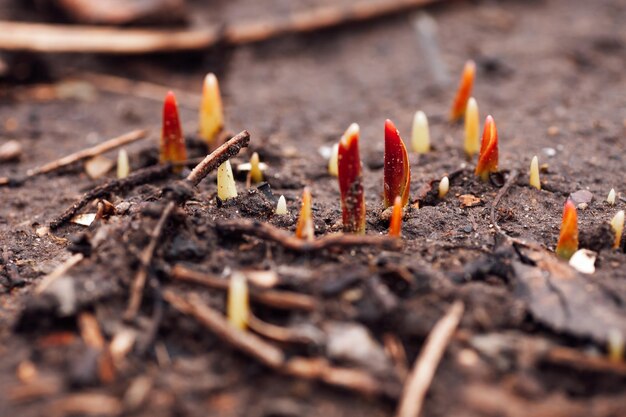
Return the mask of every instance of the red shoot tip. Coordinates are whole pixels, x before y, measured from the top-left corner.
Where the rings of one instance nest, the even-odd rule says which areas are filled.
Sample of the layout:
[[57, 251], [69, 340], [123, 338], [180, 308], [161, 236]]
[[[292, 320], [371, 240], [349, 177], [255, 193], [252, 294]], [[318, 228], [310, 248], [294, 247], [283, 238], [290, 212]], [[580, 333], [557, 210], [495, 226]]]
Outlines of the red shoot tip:
[[574, 203], [568, 199], [564, 206], [563, 215], [559, 239], [555, 252], [560, 257], [567, 260], [578, 250], [578, 236], [577, 213]]
[[471, 95], [475, 76], [476, 65], [471, 59], [465, 64], [460, 83], [450, 114], [450, 121], [454, 122], [464, 116], [468, 101]]
[[494, 119], [489, 115], [486, 119], [482, 139], [480, 152], [478, 162], [475, 170], [475, 174], [485, 181], [489, 179], [489, 174], [498, 171], [498, 134]]
[[[182, 132], [181, 125], [178, 113], [178, 107], [174, 93], [170, 91], [166, 96], [163, 109], [163, 120], [161, 140], [160, 158], [161, 162], [181, 162], [186, 160], [187, 156], [184, 137]], [[183, 167], [178, 167], [174, 169], [180, 171]]]
[[395, 200], [396, 196], [400, 196], [402, 206], [408, 205], [410, 184], [410, 168], [407, 151], [398, 131], [392, 121], [387, 119], [385, 123], [385, 142], [384, 165], [384, 206], [387, 208], [393, 205]]
[[401, 237], [401, 231], [403, 211], [402, 201], [399, 195], [395, 199], [393, 207], [390, 221], [389, 232], [389, 236], [397, 237]]
[[364, 234], [365, 230], [365, 208], [364, 193], [362, 181], [361, 164], [359, 153], [359, 126], [354, 123], [346, 130], [339, 143], [338, 152], [338, 178], [341, 197], [344, 232]]

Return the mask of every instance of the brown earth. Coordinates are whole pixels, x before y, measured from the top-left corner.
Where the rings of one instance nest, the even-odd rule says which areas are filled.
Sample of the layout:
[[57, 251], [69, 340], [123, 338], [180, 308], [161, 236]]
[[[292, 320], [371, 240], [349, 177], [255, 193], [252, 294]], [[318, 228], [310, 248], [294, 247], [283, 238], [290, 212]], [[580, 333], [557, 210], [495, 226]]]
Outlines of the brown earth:
[[[439, 367], [424, 405], [424, 416], [626, 416], [626, 365], [605, 360], [609, 334], [626, 334], [626, 257], [623, 243], [619, 250], [609, 250], [613, 235], [605, 225], [623, 205], [626, 120], [624, 69], [626, 65], [626, 3], [620, 0], [540, 0], [523, 2], [446, 2], [426, 10], [438, 22], [440, 51], [453, 81], [446, 88], [436, 85], [407, 14], [244, 46], [215, 48], [205, 53], [132, 57], [47, 56], [6, 58], [23, 64], [30, 82], [50, 82], [92, 71], [165, 85], [177, 91], [198, 93], [205, 72], [216, 71], [221, 83], [229, 131], [250, 130], [252, 147], [269, 166], [267, 177], [273, 198], [238, 181], [240, 197], [223, 205], [216, 202], [215, 174], [211, 174], [169, 221], [152, 263], [140, 313], [131, 324], [122, 319], [141, 252], [164, 206], [160, 190], [175, 180], [173, 176], [109, 197], [121, 213], [89, 229], [71, 223], [41, 237], [36, 233], [88, 190], [109, 179], [89, 180], [81, 164], [31, 180], [19, 187], [0, 187], [0, 284], [0, 415], [65, 415], [68, 402], [78, 393], [99, 394], [101, 414], [259, 416], [381, 416], [394, 414], [403, 370], [413, 364], [428, 333], [454, 300], [462, 300], [466, 308], [462, 322]], [[224, 292], [173, 281], [170, 271], [176, 263], [226, 279], [235, 269], [276, 271], [279, 288], [315, 296], [318, 304], [313, 312], [278, 309], [252, 303], [253, 314], [270, 323], [295, 329], [314, 328], [325, 337], [313, 343], [277, 343], [288, 356], [326, 356], [332, 323], [346, 322], [367, 327], [378, 346], [398, 339], [407, 356], [384, 374], [397, 384], [384, 395], [368, 395], [315, 382], [280, 375], [236, 350], [161, 298], [166, 289], [181, 295], [198, 294], [209, 305], [224, 311]], [[375, 248], [337, 249], [301, 254], [257, 238], [219, 232], [220, 221], [251, 217], [293, 232], [303, 186], [311, 186], [316, 230], [319, 236], [342, 229], [337, 180], [329, 176], [319, 148], [333, 145], [352, 121], [360, 124], [369, 234], [386, 233], [387, 222], [381, 219], [383, 122], [392, 118], [406, 140], [417, 108], [429, 114], [434, 151], [424, 156], [411, 155], [411, 198], [422, 206], [408, 210], [403, 227], [404, 247], [398, 252]], [[0, 165], [0, 176], [11, 176], [135, 128], [151, 128], [150, 138], [128, 147], [134, 171], [155, 162], [162, 103], [133, 95], [112, 94], [99, 84], [75, 86], [70, 99], [37, 100], [32, 85], [10, 80], [4, 82], [0, 104], [0, 139], [18, 139], [25, 149], [21, 161]], [[500, 167], [503, 173], [520, 172], [493, 212], [502, 234], [490, 216], [501, 183], [482, 183], [473, 176], [474, 161], [466, 162], [462, 150], [462, 125], [449, 125], [446, 117], [463, 63], [472, 58], [479, 64], [474, 92], [483, 116], [493, 114], [500, 134]], [[595, 197], [578, 215], [582, 246], [599, 252], [595, 275], [580, 275], [527, 241], [552, 251], [557, 241], [563, 204], [570, 193], [585, 189]], [[137, 343], [109, 381], [97, 367], [102, 357], [80, 337], [77, 319], [86, 312], [94, 314], [107, 342], [123, 329], [135, 331]], [[294, 1], [263, 2], [190, 2], [197, 22], [275, 16], [293, 11]], [[62, 279], [76, 292], [65, 315], [58, 305], [69, 296], [67, 286], [52, 294], [35, 294], [37, 283], [78, 250], [88, 255]], [[44, 19], [48, 16], [5, 0], [0, 3], [1, 18]], [[527, 168], [534, 154], [545, 166], [542, 192], [527, 186]], [[185, 132], [192, 134], [197, 126], [195, 103], [179, 96]], [[143, 377], [152, 383], [141, 406], [133, 408], [128, 388]], [[444, 175], [453, 174], [449, 196], [440, 201], [426, 191]], [[377, 374], [381, 365], [331, 356], [333, 363]], [[286, 196], [290, 214], [285, 219], [273, 216], [274, 197]], [[35, 365], [38, 375], [27, 384], [18, 378], [27, 360]], [[478, 196], [480, 205], [462, 208], [458, 195]], [[619, 192], [616, 207], [604, 202], [611, 187]], [[235, 165], [248, 159], [248, 150], [234, 159]], [[297, 2], [300, 9], [326, 2]], [[202, 146], [194, 146], [192, 156], [203, 156]], [[105, 240], [94, 248], [98, 230]]]

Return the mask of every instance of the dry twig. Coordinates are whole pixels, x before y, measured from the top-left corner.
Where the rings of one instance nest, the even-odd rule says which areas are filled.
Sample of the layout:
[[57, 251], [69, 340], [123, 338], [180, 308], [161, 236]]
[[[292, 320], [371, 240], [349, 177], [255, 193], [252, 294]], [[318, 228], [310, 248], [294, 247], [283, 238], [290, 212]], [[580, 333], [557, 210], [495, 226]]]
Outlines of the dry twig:
[[247, 219], [240, 219], [236, 220], [218, 222], [216, 226], [219, 231], [226, 233], [236, 233], [249, 235], [275, 242], [290, 250], [301, 252], [309, 252], [318, 251], [335, 247], [349, 247], [372, 246], [381, 247], [385, 249], [392, 250], [400, 248], [402, 244], [401, 240], [391, 237], [380, 235], [367, 235], [333, 234], [324, 236], [311, 241], [301, 240], [290, 234], [269, 224]]
[[139, 269], [133, 281], [131, 289], [131, 294], [128, 306], [124, 314], [125, 320], [133, 320], [137, 313], [140, 307], [143, 293], [148, 274], [149, 267], [156, 247], [165, 225], [175, 207], [175, 201], [168, 202], [151, 234], [149, 244], [145, 247], [140, 256], [140, 264]]
[[[94, 157], [136, 141], [145, 138], [147, 134], [147, 130], [135, 130], [92, 147], [76, 152], [36, 168], [31, 169], [26, 172], [26, 178], [31, 178], [35, 176], [51, 172], [76, 162]], [[7, 177], [0, 178], [0, 185], [6, 185], [11, 183], [12, 179]]]
[[187, 177], [186, 180], [195, 186], [196, 186], [212, 171], [218, 168], [220, 165], [236, 155], [244, 148], [248, 147], [250, 140], [250, 135], [248, 131], [244, 130], [227, 141], [216, 149], [210, 154], [205, 157], [203, 161], [198, 164]]
[[194, 317], [220, 338], [234, 347], [273, 369], [284, 374], [295, 376], [300, 378], [317, 380], [333, 385], [369, 395], [387, 394], [394, 397], [397, 393], [393, 384], [386, 385], [368, 373], [355, 369], [342, 368], [332, 366], [324, 358], [304, 358], [296, 357], [286, 360], [284, 353], [276, 347], [251, 333], [242, 331], [230, 325], [225, 317], [221, 314], [203, 303], [196, 294], [192, 294], [186, 299], [169, 290], [165, 290], [164, 299], [180, 312]]
[[248, 325], [249, 329], [262, 336], [267, 339], [283, 343], [310, 344], [315, 344], [320, 342], [320, 338], [307, 328], [289, 328], [275, 325], [264, 321], [260, 319], [253, 314], [250, 314], [248, 318]]
[[500, 234], [508, 238], [508, 235], [502, 230], [497, 221], [495, 213], [497, 207], [500, 201], [508, 191], [515, 182], [519, 174], [519, 173], [516, 169], [510, 173], [504, 186], [500, 189], [493, 201], [491, 205], [490, 218], [493, 225]]
[[356, 22], [365, 21], [438, 2], [439, 0], [370, 0], [347, 5], [329, 5], [295, 13], [285, 19], [278, 20], [252, 21], [216, 26], [203, 30], [167, 30], [123, 29], [107, 27], [64, 25], [53, 25], [34, 23], [24, 23], [0, 21], [0, 49], [55, 53], [90, 53], [135, 54], [172, 51], [197, 50], [205, 49], [220, 43], [233, 45], [257, 42], [291, 33], [305, 33]]
[[463, 314], [464, 306], [462, 302], [456, 301], [446, 314], [436, 323], [428, 337], [416, 362], [405, 384], [403, 392], [396, 414], [397, 417], [418, 417], [421, 411], [424, 398], [434, 376], [436, 369], [453, 334], [459, 324]]
[[17, 50], [48, 53], [84, 53], [137, 54], [155, 52], [198, 50], [214, 44], [220, 37], [216, 27], [200, 31], [172, 30], [124, 29], [113, 27], [84, 26], [74, 25], [58, 25], [2, 21], [0, 25], [0, 49], [9, 50]]
[[509, 241], [518, 245], [539, 250], [544, 250], [539, 245], [517, 238], [509, 236], [501, 227], [498, 223], [496, 216], [496, 209], [502, 198], [505, 196], [517, 179], [520, 171], [514, 170], [510, 172], [506, 182], [502, 188], [499, 191], [491, 204], [490, 217], [491, 222], [498, 233], [499, 234]]
[[[252, 287], [250, 294], [251, 298], [255, 301], [268, 306], [281, 309], [298, 309], [308, 311], [314, 311], [317, 307], [317, 302], [315, 298], [307, 295], [288, 291], [262, 290]], [[177, 265], [172, 269], [171, 276], [178, 281], [202, 285], [210, 288], [227, 291], [229, 284], [227, 280], [220, 279], [211, 275], [191, 270], [180, 265]]]
[[599, 372], [618, 375], [622, 376], [626, 376], [626, 363], [622, 362], [616, 362], [612, 361], [606, 357], [598, 356], [592, 356], [571, 348], [559, 346], [548, 350], [543, 356], [544, 361], [555, 364], [564, 365], [577, 370]]
[[73, 255], [69, 258], [53, 271], [49, 274], [42, 278], [35, 290], [35, 293], [41, 293], [47, 289], [53, 282], [64, 275], [72, 268], [84, 259], [84, 254], [78, 253]]
[[112, 193], [131, 188], [135, 186], [147, 183], [164, 177], [170, 174], [172, 170], [172, 164], [163, 164], [161, 165], [151, 166], [134, 172], [124, 179], [116, 179], [94, 188], [83, 195], [80, 199], [54, 220], [50, 222], [50, 228], [55, 229], [61, 226], [71, 219], [77, 212], [93, 200], [107, 196]]
[[257, 336], [251, 333], [242, 331], [229, 324], [227, 320], [218, 312], [204, 304], [195, 294], [191, 294], [188, 300], [176, 294], [170, 290], [166, 290], [163, 295], [165, 300], [169, 302], [174, 308], [183, 313], [194, 317], [219, 337], [238, 349], [246, 353], [269, 367], [276, 368], [282, 366], [285, 360], [283, 352], [278, 348], [266, 342]]

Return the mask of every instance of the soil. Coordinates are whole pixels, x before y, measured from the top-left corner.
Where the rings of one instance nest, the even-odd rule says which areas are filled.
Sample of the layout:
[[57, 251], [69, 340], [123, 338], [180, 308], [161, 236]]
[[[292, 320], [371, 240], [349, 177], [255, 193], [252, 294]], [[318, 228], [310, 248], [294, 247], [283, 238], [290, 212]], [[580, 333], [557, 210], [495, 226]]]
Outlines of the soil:
[[[21, 161], [0, 164], [0, 176], [16, 176], [28, 169], [134, 129], [151, 128], [149, 138], [128, 147], [133, 171], [156, 163], [162, 103], [137, 96], [114, 94], [96, 84], [74, 91], [70, 98], [40, 99], [31, 87], [94, 71], [167, 86], [178, 92], [199, 93], [203, 75], [213, 70], [220, 80], [229, 132], [251, 131], [251, 148], [233, 159], [233, 166], [246, 161], [253, 150], [269, 165], [265, 176], [271, 190], [245, 189], [245, 178], [238, 178], [239, 197], [222, 205], [217, 202], [215, 172], [207, 177], [169, 219], [153, 257], [139, 315], [130, 323], [123, 318], [140, 255], [165, 205], [161, 190], [176, 180], [174, 175], [109, 196], [119, 213], [88, 228], [69, 223], [45, 235], [40, 230], [89, 190], [115, 177], [91, 180], [80, 164], [30, 180], [20, 187], [0, 187], [0, 416], [67, 415], [78, 394], [89, 394], [90, 410], [74, 414], [222, 416], [393, 416], [401, 390], [371, 396], [315, 381], [283, 376], [243, 354], [162, 299], [166, 290], [185, 296], [193, 293], [221, 312], [225, 307], [225, 293], [172, 279], [174, 264], [227, 279], [234, 270], [275, 271], [277, 288], [314, 296], [319, 304], [312, 313], [252, 303], [254, 316], [276, 325], [297, 329], [309, 326], [325, 334], [328, 343], [275, 343], [289, 356], [329, 357], [330, 325], [345, 322], [369, 330], [374, 350], [398, 340], [406, 355], [391, 355], [394, 370], [383, 369], [401, 383], [433, 326], [456, 299], [466, 304], [462, 321], [436, 373], [424, 405], [423, 416], [626, 416], [626, 364], [606, 360], [609, 340], [626, 335], [626, 253], [610, 248], [613, 237], [606, 224], [624, 206], [626, 117], [624, 102], [626, 55], [626, 3], [621, 0], [538, 0], [534, 1], [443, 2], [425, 11], [437, 20], [440, 52], [453, 82], [438, 86], [407, 14], [304, 35], [292, 35], [252, 45], [215, 48], [205, 53], [121, 57], [4, 55], [5, 61], [24, 65], [3, 84], [0, 105], [0, 139], [17, 139], [25, 149]], [[382, 216], [383, 120], [392, 118], [408, 142], [413, 114], [418, 108], [428, 113], [434, 150], [424, 156], [411, 154], [412, 204], [403, 221], [403, 249], [395, 251], [371, 247], [298, 253], [257, 237], [226, 233], [218, 227], [222, 221], [249, 217], [294, 232], [303, 186], [312, 189], [316, 235], [341, 231], [338, 185], [319, 150], [333, 145], [352, 121], [360, 124], [368, 234], [385, 234], [389, 223]], [[484, 183], [473, 176], [474, 161], [467, 161], [462, 150], [463, 127], [446, 121], [459, 74], [467, 58], [479, 65], [474, 91], [482, 116], [493, 114], [499, 131], [501, 180]], [[551, 255], [558, 237], [563, 205], [571, 192], [588, 189], [594, 198], [578, 212], [581, 246], [599, 252], [594, 275], [581, 275]], [[329, 2], [241, 1], [191, 2], [194, 19], [202, 22], [275, 16]], [[80, 334], [79, 317], [95, 316], [107, 344], [123, 330], [137, 336], [136, 344], [108, 379], [100, 365], [102, 356]], [[83, 252], [86, 258], [64, 274], [60, 288], [39, 294], [35, 291], [42, 278], [72, 256], [72, 252]], [[190, 158], [205, 154], [193, 136], [198, 123], [195, 107], [180, 98], [182, 123], [191, 143]], [[4, 0], [0, 4], [1, 19], [49, 20], [51, 15]], [[335, 364], [377, 374], [382, 366], [348, 356], [328, 358]], [[527, 169], [534, 154], [543, 165], [541, 192], [528, 186]], [[450, 193], [440, 201], [429, 192], [445, 174], [451, 177]], [[276, 198], [285, 195], [290, 215], [281, 218], [273, 214]], [[134, 403], [130, 392], [140, 381], [150, 381], [142, 401]], [[469, 193], [481, 200], [476, 206], [463, 207], [458, 197]], [[605, 201], [611, 187], [619, 193], [615, 207]], [[37, 375], [28, 379], [28, 364], [34, 365]], [[91, 204], [83, 212], [96, 212]]]

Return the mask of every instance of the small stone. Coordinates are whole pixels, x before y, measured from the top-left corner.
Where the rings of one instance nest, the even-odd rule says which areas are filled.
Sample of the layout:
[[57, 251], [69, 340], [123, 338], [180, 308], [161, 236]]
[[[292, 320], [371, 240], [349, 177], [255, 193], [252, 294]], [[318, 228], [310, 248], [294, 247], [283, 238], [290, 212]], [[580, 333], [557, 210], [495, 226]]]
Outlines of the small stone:
[[559, 134], [560, 132], [560, 131], [559, 127], [555, 126], [550, 126], [547, 131], [547, 132], [549, 136], [555, 136]]
[[473, 229], [472, 225], [468, 225], [464, 226], [462, 230], [466, 233], [468, 233], [468, 234], [472, 232], [473, 230]]
[[371, 335], [367, 328], [359, 324], [339, 322], [330, 322], [324, 327], [328, 336], [326, 348], [328, 356], [333, 359], [338, 361], [342, 361], [368, 368], [374, 373], [380, 375], [384, 375], [388, 373], [392, 366], [382, 347]]
[[593, 195], [590, 191], [586, 190], [579, 190], [569, 195], [569, 197], [576, 206], [577, 208], [581, 209], [585, 209], [588, 205], [593, 199]]
[[102, 155], [98, 155], [86, 161], [84, 165], [87, 175], [92, 179], [96, 179], [100, 178], [108, 173], [112, 168], [116, 164], [112, 160]]
[[124, 201], [116, 205], [115, 208], [116, 213], [120, 214], [126, 214], [129, 210], [131, 206], [131, 203]]
[[1, 145], [0, 146], [0, 161], [5, 162], [11, 161], [15, 161], [20, 159], [22, 155], [22, 148], [21, 143], [15, 140], [11, 140]]
[[595, 264], [597, 253], [587, 249], [580, 249], [572, 255], [569, 261], [570, 266], [571, 266], [578, 271], [585, 274], [593, 274], [595, 271]]
[[542, 151], [547, 157], [552, 157], [556, 156], [557, 151], [553, 148], [549, 147], [545, 147], [547, 148], [543, 148]]

